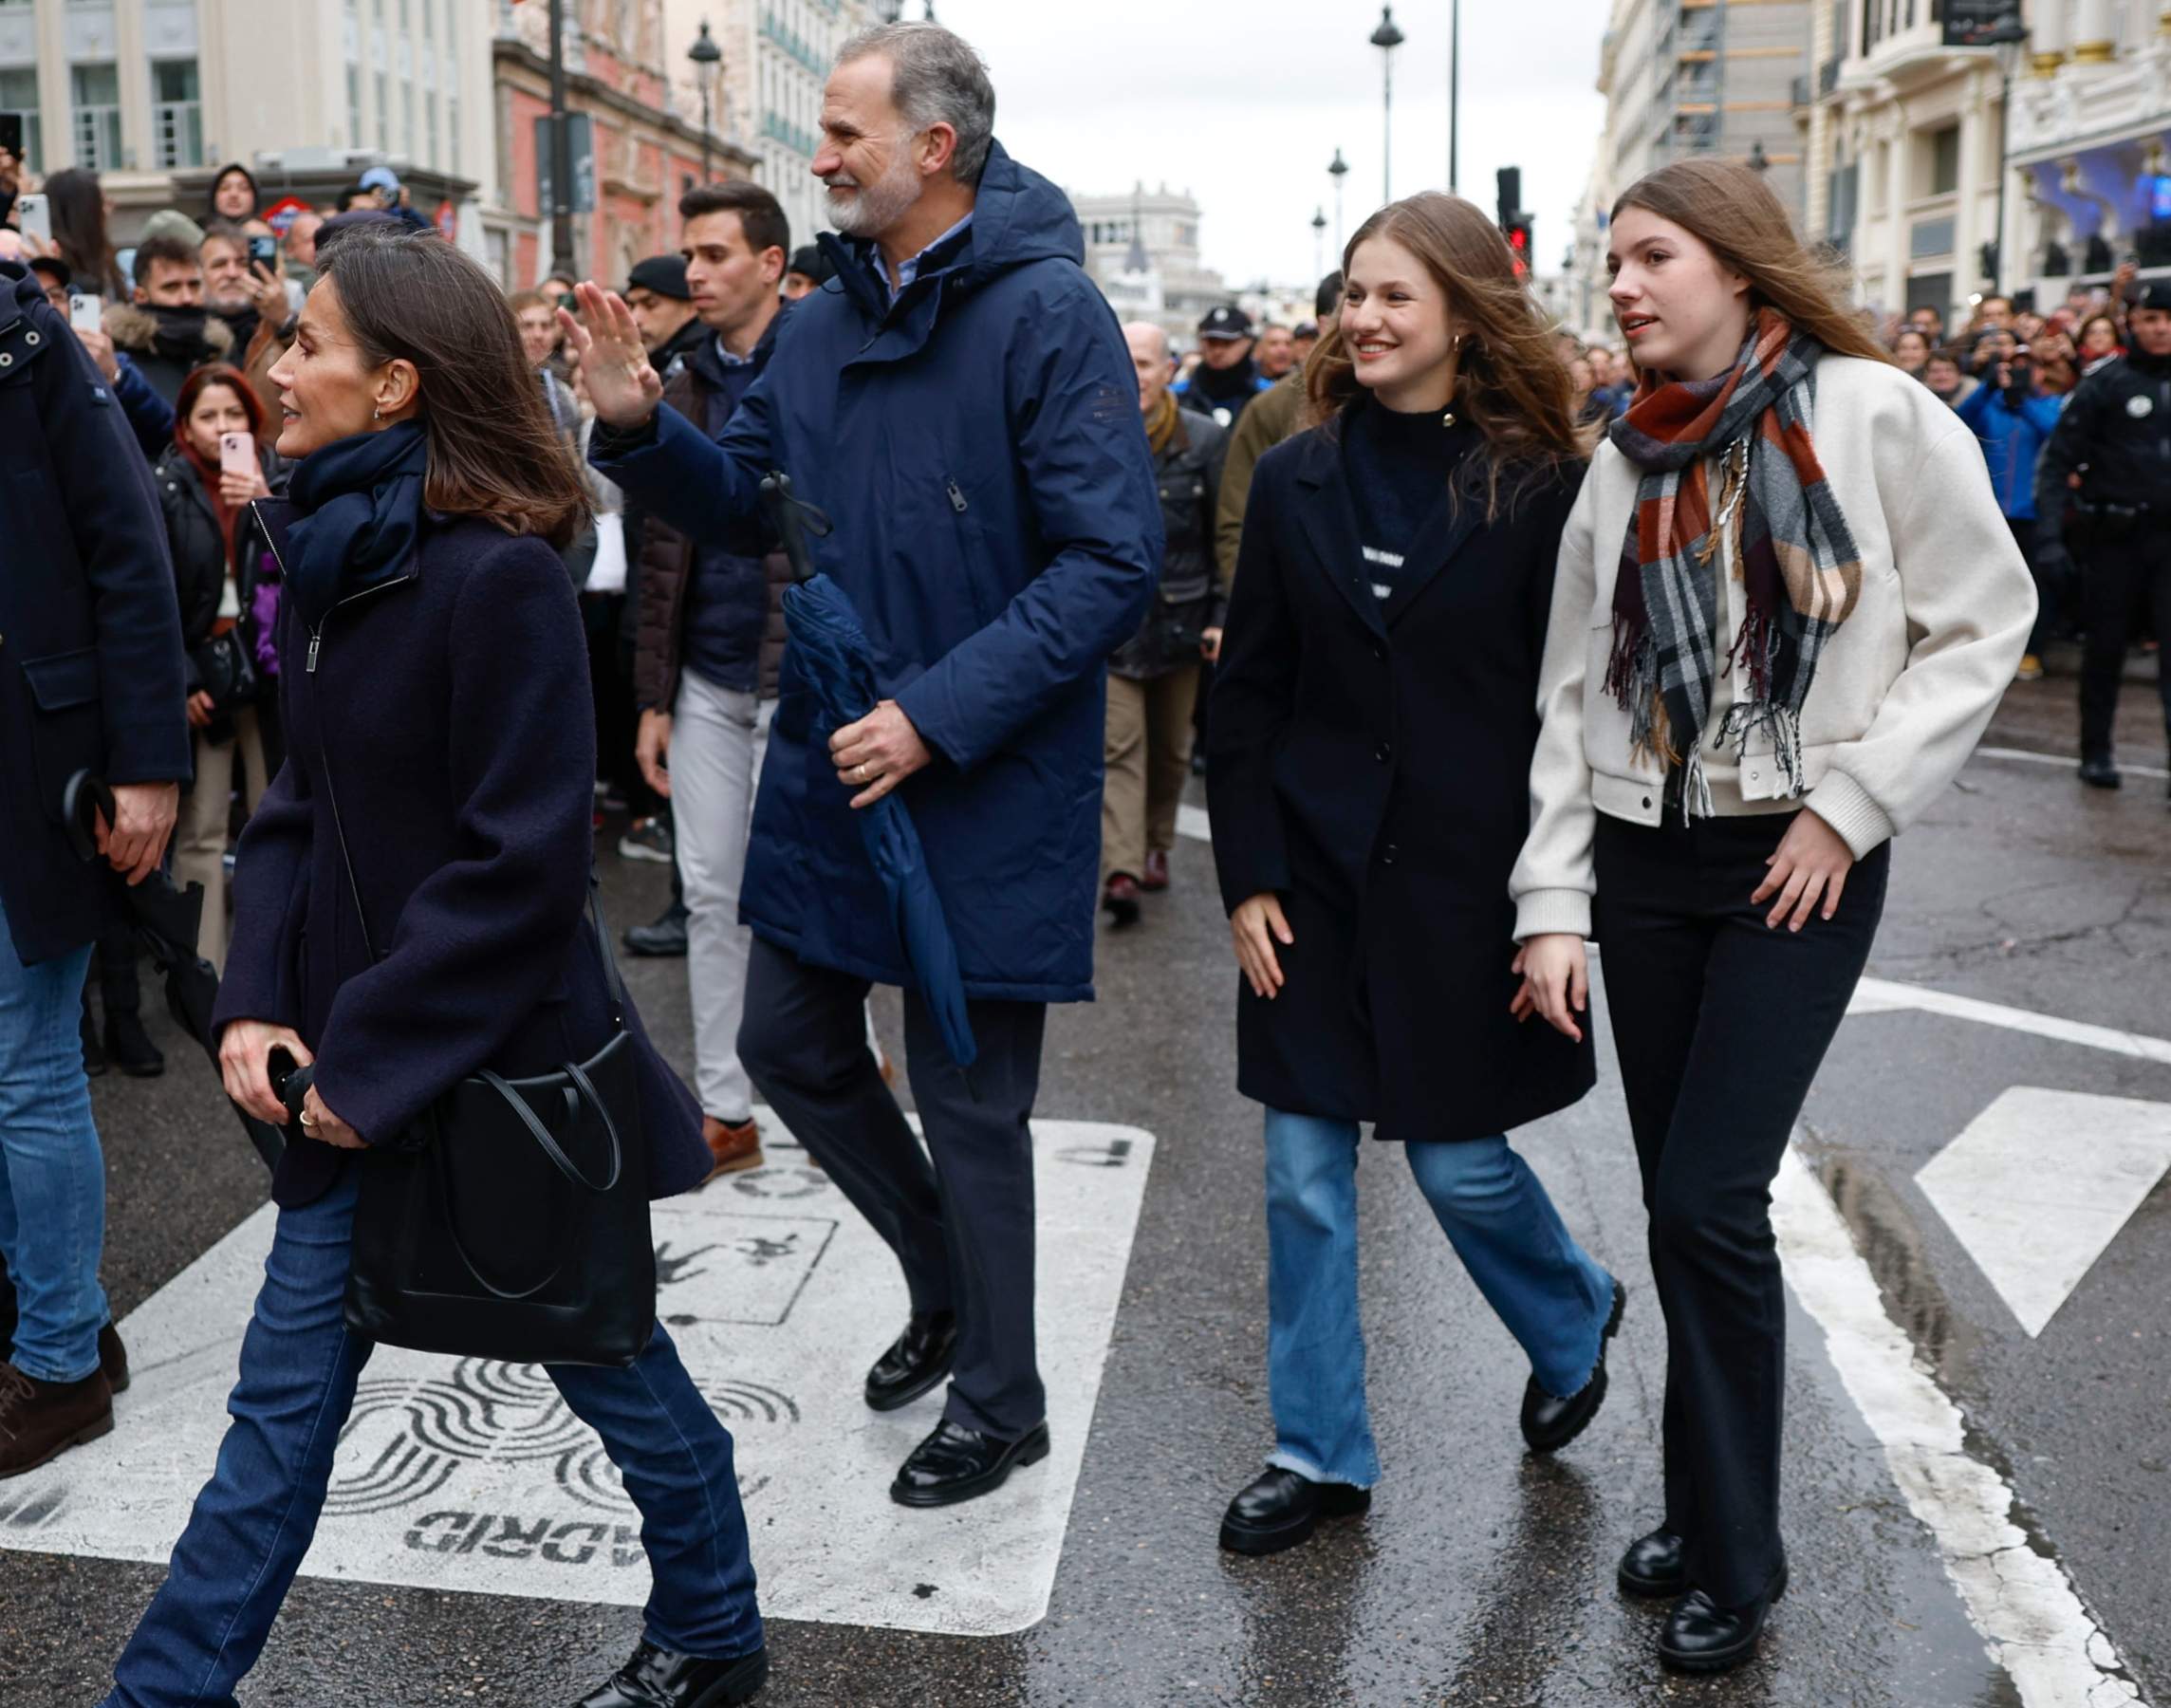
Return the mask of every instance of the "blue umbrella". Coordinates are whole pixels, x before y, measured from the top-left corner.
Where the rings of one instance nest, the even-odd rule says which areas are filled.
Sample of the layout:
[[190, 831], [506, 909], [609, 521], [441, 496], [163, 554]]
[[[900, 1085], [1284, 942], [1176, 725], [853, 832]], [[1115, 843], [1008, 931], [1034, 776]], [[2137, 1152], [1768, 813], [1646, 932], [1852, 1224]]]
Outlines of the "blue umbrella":
[[[869, 715], [881, 699], [869, 641], [850, 598], [828, 577], [813, 568], [804, 537], [807, 528], [826, 535], [831, 526], [819, 510], [791, 495], [789, 476], [775, 472], [760, 483], [764, 499], [791, 565], [794, 580], [781, 597], [797, 667], [811, 685], [821, 706], [820, 729], [825, 736]], [[934, 1015], [952, 1058], [963, 1069], [977, 1058], [956, 952], [915, 824], [900, 795], [894, 791], [856, 814], [867, 854], [882, 884], [895, 929], [922, 998]]]

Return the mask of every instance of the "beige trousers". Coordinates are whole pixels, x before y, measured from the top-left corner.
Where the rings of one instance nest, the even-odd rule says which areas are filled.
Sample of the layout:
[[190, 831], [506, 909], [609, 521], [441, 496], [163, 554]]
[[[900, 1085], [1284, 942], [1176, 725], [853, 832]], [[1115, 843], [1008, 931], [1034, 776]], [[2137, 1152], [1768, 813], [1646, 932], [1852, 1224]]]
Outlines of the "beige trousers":
[[1172, 848], [1180, 796], [1189, 774], [1194, 714], [1201, 672], [1191, 664], [1146, 681], [1108, 676], [1104, 752], [1105, 771], [1101, 873], [1103, 884], [1116, 872], [1141, 877], [1148, 850], [1166, 852]]
[[202, 730], [193, 732], [195, 773], [193, 789], [182, 797], [174, 862], [176, 885], [184, 888], [191, 881], [203, 885], [204, 899], [198, 942], [199, 954], [222, 973], [226, 952], [228, 909], [223, 858], [228, 846], [231, 797], [236, 786], [234, 768], [237, 754], [245, 774], [240, 781], [245, 811], [252, 813], [266, 788], [265, 756], [258, 710], [249, 706], [231, 715], [234, 738], [221, 746], [213, 744]]

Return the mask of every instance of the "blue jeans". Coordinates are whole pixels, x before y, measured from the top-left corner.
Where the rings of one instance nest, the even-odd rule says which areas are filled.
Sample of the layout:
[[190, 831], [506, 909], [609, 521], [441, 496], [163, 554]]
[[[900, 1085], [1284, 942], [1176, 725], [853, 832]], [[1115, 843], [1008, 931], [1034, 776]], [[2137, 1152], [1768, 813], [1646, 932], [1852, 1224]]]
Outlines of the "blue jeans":
[[[309, 1205], [282, 1210], [228, 1407], [232, 1421], [159, 1589], [115, 1668], [116, 1687], [103, 1708], [233, 1708], [235, 1687], [255, 1662], [314, 1533], [333, 1467], [334, 1453], [372, 1345], [345, 1327], [342, 1303], [348, 1264], [357, 1172], [350, 1167], [334, 1189]], [[648, 1640], [672, 1652], [719, 1659], [750, 1653], [765, 1642], [729, 1436], [694, 1385], [661, 1325], [631, 1368], [547, 1367], [569, 1409], [597, 1430], [642, 1516], [641, 1535], [654, 1578], [644, 1624]]]
[[[1371, 1487], [1381, 1476], [1364, 1395], [1364, 1354], [1359, 1312], [1355, 1173], [1361, 1142], [1358, 1123], [1267, 1110], [1265, 1121], [1270, 1274], [1269, 1369], [1277, 1444], [1268, 1462], [1315, 1480]], [[1559, 1398], [1580, 1391], [1595, 1368], [1613, 1296], [1613, 1278], [1573, 1241], [1537, 1177], [1501, 1136], [1470, 1142], [1417, 1141], [1402, 1146], [1420, 1187], [1473, 1280], [1530, 1358], [1539, 1386]]]
[[91, 1375], [99, 1366], [97, 1336], [110, 1315], [98, 1277], [104, 1228], [105, 1177], [83, 1059], [80, 1028], [81, 1002], [91, 945], [29, 968], [21, 965], [0, 913], [0, 1253], [15, 1290], [19, 1315], [11, 1361], [23, 1373], [46, 1382], [71, 1383]]

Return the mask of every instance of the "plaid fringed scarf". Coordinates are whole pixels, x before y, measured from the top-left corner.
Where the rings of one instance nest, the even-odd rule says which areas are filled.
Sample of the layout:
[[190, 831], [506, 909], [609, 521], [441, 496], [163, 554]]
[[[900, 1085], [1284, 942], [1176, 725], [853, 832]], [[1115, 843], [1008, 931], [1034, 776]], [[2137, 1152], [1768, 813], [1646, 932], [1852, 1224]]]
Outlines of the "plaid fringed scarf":
[[[1861, 585], [1860, 556], [1811, 442], [1815, 364], [1823, 347], [1773, 309], [1759, 309], [1734, 369], [1707, 381], [1669, 383], [1646, 374], [1627, 412], [1610, 429], [1611, 442], [1642, 474], [1615, 587], [1612, 652], [1605, 687], [1631, 715], [1634, 749], [1682, 770], [1683, 818], [1710, 815], [1713, 808], [1699, 746], [1718, 669], [1744, 668], [1721, 734], [1739, 755], [1754, 731], [1768, 730], [1791, 795], [1803, 792], [1799, 719], [1822, 650], [1855, 607]], [[1716, 654], [1716, 559], [1730, 535], [1746, 606], [1738, 633], [1722, 660]], [[1713, 504], [1706, 459], [1716, 457], [1722, 470], [1717, 503]]]

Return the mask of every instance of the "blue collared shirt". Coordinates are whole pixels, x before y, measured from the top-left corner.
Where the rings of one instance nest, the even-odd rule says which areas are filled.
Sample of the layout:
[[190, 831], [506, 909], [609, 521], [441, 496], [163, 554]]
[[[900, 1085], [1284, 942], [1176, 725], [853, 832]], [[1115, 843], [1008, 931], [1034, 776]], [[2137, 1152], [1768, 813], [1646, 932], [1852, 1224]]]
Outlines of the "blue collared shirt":
[[889, 295], [893, 302], [915, 281], [920, 267], [930, 253], [968, 229], [974, 215], [969, 212], [965, 217], [935, 239], [915, 255], [900, 264], [894, 278], [889, 281]]

